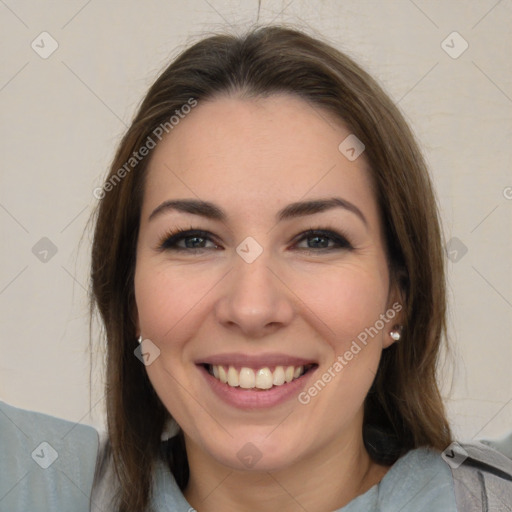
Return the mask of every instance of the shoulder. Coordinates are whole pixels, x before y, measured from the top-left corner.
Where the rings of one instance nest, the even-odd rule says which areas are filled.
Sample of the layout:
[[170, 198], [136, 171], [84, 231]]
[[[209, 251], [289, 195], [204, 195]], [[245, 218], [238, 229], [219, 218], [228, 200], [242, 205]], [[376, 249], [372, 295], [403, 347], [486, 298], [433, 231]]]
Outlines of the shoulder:
[[384, 478], [379, 485], [379, 502], [382, 506], [377, 510], [398, 510], [415, 512], [435, 510], [439, 512], [456, 512], [456, 507], [453, 480], [449, 467], [443, 460], [439, 451], [426, 447], [422, 447], [410, 451], [398, 460]]
[[442, 452], [425, 447], [412, 450], [398, 460], [375, 489], [375, 510], [383, 511], [396, 510], [416, 512], [433, 510], [447, 512], [457, 511], [472, 512], [480, 512], [486, 510], [507, 510], [512, 500], [512, 431], [501, 440], [490, 440], [453, 443]]
[[[391, 504], [401, 510], [421, 511], [425, 510], [479, 512], [486, 510], [507, 510], [512, 502], [512, 432], [500, 440], [487, 440], [467, 442], [454, 442], [441, 453], [429, 448], [414, 449], [398, 460], [382, 481], [379, 498], [382, 502]], [[384, 505], [377, 510], [389, 510]]]
[[0, 459], [0, 511], [16, 512], [29, 510], [32, 512], [52, 510], [61, 510], [88, 511], [98, 447], [98, 434], [94, 428], [57, 418], [41, 413], [20, 409], [0, 402], [0, 447], [2, 455]]
[[460, 509], [469, 512], [477, 512], [483, 510], [507, 510], [512, 501], [512, 430], [507, 436], [498, 440], [486, 440], [457, 443], [453, 443], [443, 452], [443, 456], [450, 467], [453, 475], [455, 495]]

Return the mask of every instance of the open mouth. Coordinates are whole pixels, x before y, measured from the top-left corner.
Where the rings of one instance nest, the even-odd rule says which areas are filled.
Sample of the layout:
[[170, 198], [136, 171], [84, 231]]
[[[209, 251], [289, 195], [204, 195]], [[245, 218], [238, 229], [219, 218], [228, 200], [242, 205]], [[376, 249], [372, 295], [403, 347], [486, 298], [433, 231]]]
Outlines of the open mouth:
[[273, 367], [268, 366], [256, 369], [245, 367], [240, 367], [220, 365], [215, 365], [204, 363], [202, 365], [211, 376], [230, 387], [251, 390], [263, 391], [284, 385], [293, 381], [301, 378], [307, 373], [315, 369], [318, 365], [312, 364], [297, 366], [282, 366], [278, 365]]

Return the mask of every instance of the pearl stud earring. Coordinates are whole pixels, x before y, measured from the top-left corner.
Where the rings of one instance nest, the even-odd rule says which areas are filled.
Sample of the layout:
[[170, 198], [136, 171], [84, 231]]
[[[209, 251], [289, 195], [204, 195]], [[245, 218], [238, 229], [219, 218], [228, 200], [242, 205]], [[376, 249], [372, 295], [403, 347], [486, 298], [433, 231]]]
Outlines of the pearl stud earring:
[[393, 328], [389, 333], [392, 339], [396, 341], [399, 341], [401, 337], [401, 333], [402, 327], [401, 325], [397, 325], [393, 327]]

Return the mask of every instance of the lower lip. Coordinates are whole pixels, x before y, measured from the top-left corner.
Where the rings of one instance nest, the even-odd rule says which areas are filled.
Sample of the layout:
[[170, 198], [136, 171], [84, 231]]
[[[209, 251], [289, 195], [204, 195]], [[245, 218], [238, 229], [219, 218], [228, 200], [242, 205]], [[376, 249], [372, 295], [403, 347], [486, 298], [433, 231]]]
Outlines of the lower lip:
[[312, 368], [301, 377], [290, 382], [279, 386], [274, 386], [267, 390], [244, 389], [239, 387], [232, 387], [222, 382], [211, 375], [203, 365], [197, 365], [200, 371], [204, 377], [207, 383], [217, 396], [230, 405], [242, 409], [259, 409], [272, 407], [285, 402], [295, 397], [305, 388], [307, 383], [318, 367]]

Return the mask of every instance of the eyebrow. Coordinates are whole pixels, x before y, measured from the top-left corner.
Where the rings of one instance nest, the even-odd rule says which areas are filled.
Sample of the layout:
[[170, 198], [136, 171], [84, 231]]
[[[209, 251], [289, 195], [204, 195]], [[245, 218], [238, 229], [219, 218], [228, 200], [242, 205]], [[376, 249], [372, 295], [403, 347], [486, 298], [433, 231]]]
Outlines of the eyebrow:
[[[276, 215], [277, 221], [281, 221], [322, 212], [335, 208], [342, 208], [353, 213], [361, 219], [367, 228], [368, 222], [361, 210], [354, 204], [344, 199], [337, 197], [331, 198], [294, 202], [281, 209]], [[162, 214], [169, 211], [177, 211], [201, 216], [210, 219], [223, 222], [227, 221], [227, 215], [221, 208], [210, 202], [206, 201], [191, 199], [181, 199], [177, 200], [169, 200], [165, 201], [155, 208], [148, 218], [149, 221]]]

